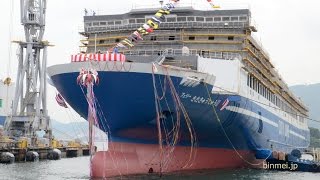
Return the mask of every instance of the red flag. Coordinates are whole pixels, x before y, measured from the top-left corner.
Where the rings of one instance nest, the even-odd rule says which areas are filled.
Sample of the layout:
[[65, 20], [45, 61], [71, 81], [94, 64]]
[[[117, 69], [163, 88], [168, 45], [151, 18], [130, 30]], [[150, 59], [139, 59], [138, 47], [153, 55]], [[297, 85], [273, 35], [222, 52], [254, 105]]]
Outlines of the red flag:
[[222, 108], [221, 106], [220, 111], [224, 110], [228, 104], [229, 103], [229, 99], [227, 98], [222, 104]]
[[58, 104], [63, 107], [68, 108], [68, 107], [63, 97], [58, 93], [55, 98]]

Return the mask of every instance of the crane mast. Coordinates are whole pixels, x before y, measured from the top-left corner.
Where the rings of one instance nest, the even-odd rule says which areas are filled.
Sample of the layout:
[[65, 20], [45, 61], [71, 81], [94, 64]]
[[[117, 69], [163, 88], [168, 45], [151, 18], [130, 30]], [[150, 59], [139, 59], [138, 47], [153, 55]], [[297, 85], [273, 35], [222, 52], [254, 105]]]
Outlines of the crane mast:
[[18, 62], [18, 69], [16, 81], [16, 85], [12, 107], [12, 114], [7, 117], [5, 125], [6, 132], [9, 136], [18, 137], [24, 136], [32, 139], [31, 144], [34, 147], [36, 140], [36, 131], [45, 131], [47, 139], [49, 138], [51, 146], [52, 130], [50, 119], [48, 115], [46, 98], [47, 94], [46, 79], [47, 53], [48, 41], [42, 41], [45, 29], [46, 0], [20, 0], [21, 22], [24, 28], [25, 38], [25, 42], [17, 41], [19, 45]]

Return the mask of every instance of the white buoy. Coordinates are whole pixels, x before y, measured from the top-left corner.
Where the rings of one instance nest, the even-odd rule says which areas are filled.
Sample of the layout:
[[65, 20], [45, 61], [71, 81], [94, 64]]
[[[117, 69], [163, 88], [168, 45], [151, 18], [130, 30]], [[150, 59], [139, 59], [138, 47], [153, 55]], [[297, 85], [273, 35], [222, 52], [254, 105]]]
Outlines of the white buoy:
[[28, 151], [26, 154], [25, 160], [31, 162], [38, 161], [39, 159], [39, 154], [37, 152], [33, 151]]
[[2, 163], [9, 164], [14, 163], [15, 159], [14, 155], [12, 153], [8, 152], [2, 152], [0, 156], [0, 163]]
[[58, 149], [52, 149], [54, 150], [50, 150], [47, 155], [47, 159], [52, 160], [59, 160], [61, 157], [61, 151]]

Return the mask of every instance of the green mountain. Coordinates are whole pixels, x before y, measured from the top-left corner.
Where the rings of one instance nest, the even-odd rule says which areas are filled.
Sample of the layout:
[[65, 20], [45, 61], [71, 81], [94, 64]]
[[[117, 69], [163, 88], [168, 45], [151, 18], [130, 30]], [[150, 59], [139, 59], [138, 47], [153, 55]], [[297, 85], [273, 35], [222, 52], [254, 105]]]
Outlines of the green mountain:
[[[290, 88], [297, 97], [300, 97], [305, 104], [309, 109], [309, 114], [311, 119], [316, 119], [314, 120], [320, 121], [320, 83], [318, 84], [305, 85], [301, 85], [291, 86]], [[309, 127], [320, 129], [320, 122], [309, 120]]]

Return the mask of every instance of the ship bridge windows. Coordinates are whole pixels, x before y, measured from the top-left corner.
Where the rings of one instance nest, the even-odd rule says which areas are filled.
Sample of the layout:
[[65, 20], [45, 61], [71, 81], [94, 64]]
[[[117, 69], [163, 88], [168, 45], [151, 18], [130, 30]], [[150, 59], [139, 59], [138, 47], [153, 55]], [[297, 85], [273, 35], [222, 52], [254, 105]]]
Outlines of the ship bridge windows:
[[247, 21], [247, 16], [240, 16], [239, 19], [239, 21]]
[[106, 22], [100, 22], [100, 26], [102, 26], [106, 25]]
[[136, 20], [134, 19], [129, 19], [129, 23], [132, 24], [136, 23]]
[[115, 21], [115, 25], [121, 25], [123, 23], [120, 21]]
[[196, 17], [196, 21], [199, 22], [203, 22], [204, 21], [204, 17]]
[[144, 19], [140, 18], [138, 19], [136, 19], [136, 23], [145, 23], [147, 21], [143, 18]]
[[214, 21], [219, 21], [217, 22], [221, 21], [221, 17], [214, 17]]
[[222, 21], [230, 21], [230, 17], [222, 17]]
[[191, 21], [195, 21], [195, 17], [187, 17], [187, 21], [190, 22]]
[[207, 17], [205, 18], [207, 22], [209, 22], [213, 21], [213, 18], [211, 17]]
[[168, 22], [176, 22], [176, 17], [167, 17], [166, 20]]
[[114, 25], [114, 21], [108, 21], [108, 25]]
[[238, 16], [234, 17], [233, 15], [231, 18], [231, 21], [238, 21]]
[[182, 21], [186, 21], [186, 17], [177, 17], [177, 21], [181, 22]]
[[91, 22], [87, 22], [86, 24], [85, 22], [85, 26], [91, 26]]
[[99, 26], [99, 22], [92, 22], [92, 26]]

